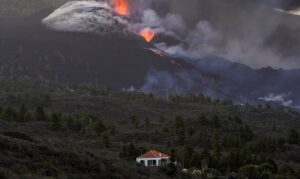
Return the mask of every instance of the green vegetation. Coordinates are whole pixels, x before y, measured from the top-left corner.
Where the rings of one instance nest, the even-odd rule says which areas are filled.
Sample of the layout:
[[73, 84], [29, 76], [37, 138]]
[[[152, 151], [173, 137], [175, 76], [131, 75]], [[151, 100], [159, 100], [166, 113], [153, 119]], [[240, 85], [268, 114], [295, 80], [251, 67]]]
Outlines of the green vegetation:
[[[247, 105], [243, 106], [234, 104], [227, 100], [223, 101], [206, 97], [202, 95], [174, 96], [167, 98], [150, 94], [122, 92], [108, 88], [88, 84], [82, 85], [64, 85], [42, 80], [18, 78], [16, 83], [12, 84], [7, 80], [0, 81], [1, 85], [7, 87], [0, 90], [0, 144], [2, 153], [0, 155], [0, 177], [8, 179], [12, 176], [30, 178], [52, 177], [57, 178], [92, 178], [96, 176], [104, 178], [165, 178], [170, 177], [211, 178], [219, 176], [237, 176], [241, 178], [299, 178], [300, 161], [299, 154], [300, 149], [299, 140], [300, 115], [292, 110], [284, 107], [267, 105], [255, 106]], [[150, 149], [155, 149], [170, 155], [173, 162], [161, 168], [145, 168], [135, 163], [135, 158]]]

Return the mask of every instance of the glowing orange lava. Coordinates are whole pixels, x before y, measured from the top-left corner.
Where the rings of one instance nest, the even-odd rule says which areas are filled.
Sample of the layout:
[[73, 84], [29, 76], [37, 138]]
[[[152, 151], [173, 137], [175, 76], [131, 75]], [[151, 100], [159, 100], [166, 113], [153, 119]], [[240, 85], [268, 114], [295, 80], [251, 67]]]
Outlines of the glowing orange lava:
[[115, 12], [119, 14], [119, 15], [123, 15], [124, 16], [129, 14], [128, 5], [128, 4], [127, 0], [113, 0], [112, 2]]
[[182, 65], [180, 63], [174, 60], [171, 60], [171, 62], [172, 64], [177, 66], [180, 67]]
[[154, 38], [155, 34], [154, 30], [152, 30], [152, 29], [147, 27], [147, 28], [142, 29], [139, 34], [148, 42], [152, 42], [150, 41]]

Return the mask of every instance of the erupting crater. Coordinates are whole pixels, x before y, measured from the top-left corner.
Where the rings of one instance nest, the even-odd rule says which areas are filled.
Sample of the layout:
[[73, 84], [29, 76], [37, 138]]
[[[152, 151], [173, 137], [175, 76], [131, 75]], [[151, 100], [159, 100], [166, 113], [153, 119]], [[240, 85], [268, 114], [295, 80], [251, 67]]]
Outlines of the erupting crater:
[[113, 0], [111, 4], [112, 4], [113, 7], [115, 12], [120, 15], [125, 16], [129, 15], [129, 11], [128, 4], [127, 0]]
[[102, 35], [112, 34], [116, 33], [121, 34], [126, 36], [130, 36], [134, 35], [143, 37], [147, 42], [151, 42], [151, 41], [155, 35], [155, 31], [149, 27], [140, 28], [136, 28], [138, 23], [133, 21], [134, 20], [129, 20], [130, 16], [128, 0], [109, 0], [108, 2], [100, 1], [73, 1], [69, 2], [57, 9], [53, 12], [47, 17], [42, 20], [42, 23], [47, 27], [52, 30], [58, 31], [77, 32], [81, 32], [94, 33]]

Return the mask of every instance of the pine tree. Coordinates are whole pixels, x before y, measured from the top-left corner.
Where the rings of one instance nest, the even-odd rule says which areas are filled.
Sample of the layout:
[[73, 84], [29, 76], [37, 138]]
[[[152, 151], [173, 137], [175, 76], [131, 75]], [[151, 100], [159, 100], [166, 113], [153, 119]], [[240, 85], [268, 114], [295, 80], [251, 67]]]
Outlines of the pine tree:
[[133, 115], [130, 117], [131, 119], [132, 124], [136, 127], [134, 128], [137, 128], [139, 127], [139, 121], [136, 115]]
[[242, 124], [243, 123], [240, 117], [238, 116], [234, 116], [234, 121], [238, 124]]
[[288, 131], [288, 142], [291, 144], [298, 144], [299, 142], [299, 135], [298, 131], [294, 128], [290, 128]]
[[105, 134], [103, 135], [102, 136], [102, 143], [106, 148], [110, 148], [110, 142], [109, 137]]
[[201, 168], [201, 162], [202, 158], [201, 160], [201, 155], [198, 151], [194, 151], [194, 152], [191, 157], [191, 166], [194, 167]]
[[112, 124], [110, 127], [110, 134], [113, 136], [117, 135], [116, 134], [116, 127]]
[[198, 116], [198, 121], [200, 125], [207, 125], [208, 123], [208, 121], [205, 115], [203, 113]]
[[1, 113], [1, 119], [9, 121], [13, 121], [16, 120], [16, 114], [14, 110], [11, 106], [8, 106], [4, 107]]
[[52, 113], [51, 116], [51, 126], [53, 130], [57, 130], [61, 128], [62, 125], [61, 120], [61, 115], [57, 113]]
[[39, 106], [36, 108], [35, 115], [36, 120], [40, 121], [47, 120], [47, 117], [45, 113], [43, 108], [40, 106]]
[[103, 132], [107, 129], [105, 125], [103, 124], [101, 120], [98, 120], [94, 125], [94, 131], [100, 136], [101, 136]]
[[146, 117], [145, 121], [145, 125], [147, 128], [150, 124], [149, 118], [147, 117]]
[[162, 115], [161, 114], [159, 121], [159, 122], [161, 125], [165, 123], [165, 117]]
[[27, 112], [27, 109], [25, 105], [23, 104], [22, 104], [19, 109], [18, 116], [18, 121], [23, 122], [25, 121], [25, 117]]
[[212, 148], [216, 157], [217, 158], [219, 159], [221, 155], [221, 148], [218, 133], [217, 135], [217, 131], [214, 130], [212, 133], [211, 140]]
[[201, 157], [204, 161], [205, 160], [206, 163], [209, 164], [211, 160], [211, 156], [209, 150], [206, 148], [205, 147], [201, 153]]
[[132, 143], [129, 144], [127, 149], [128, 153], [127, 156], [128, 154], [128, 159], [133, 160], [136, 158], [137, 154], [136, 146]]
[[25, 115], [25, 121], [32, 121], [33, 120], [33, 116], [31, 111], [27, 111]]
[[185, 129], [185, 125], [182, 117], [180, 116], [176, 116], [175, 121], [175, 130], [178, 140], [178, 141], [180, 145], [184, 145], [185, 141], [185, 134], [186, 130]]
[[220, 125], [220, 120], [218, 116], [219, 115], [215, 115], [213, 118], [213, 127], [218, 128], [220, 128], [221, 124]]
[[188, 168], [191, 167], [191, 158], [194, 152], [194, 150], [191, 146], [187, 145], [185, 145], [182, 149], [181, 156], [181, 158], [180, 156], [184, 168]]
[[175, 175], [177, 171], [176, 165], [176, 161], [175, 150], [173, 149], [171, 149], [170, 156], [170, 163], [166, 166], [165, 170], [167, 175], [171, 177]]
[[240, 127], [240, 138], [241, 142], [247, 142], [253, 139], [253, 133], [249, 126], [248, 125], [244, 125]]

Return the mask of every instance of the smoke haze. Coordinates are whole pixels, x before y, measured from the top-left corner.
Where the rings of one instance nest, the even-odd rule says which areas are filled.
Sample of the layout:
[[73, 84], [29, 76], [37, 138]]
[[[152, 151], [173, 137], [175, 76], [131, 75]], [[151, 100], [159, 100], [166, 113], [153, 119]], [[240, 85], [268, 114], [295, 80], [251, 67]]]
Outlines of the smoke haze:
[[288, 87], [298, 82], [298, 71], [274, 71], [266, 67], [291, 69], [300, 67], [299, 55], [300, 41], [299, 37], [300, 23], [300, 17], [288, 13], [287, 8], [289, 3], [282, 4], [282, 1], [251, 1], [233, 0], [229, 1], [205, 0], [157, 0], [153, 1], [139, 0], [131, 0], [129, 4], [129, 15], [125, 17], [112, 13], [107, 1], [99, 2], [72, 2], [62, 7], [43, 20], [44, 24], [55, 30], [69, 31], [90, 32], [98, 33], [98, 29], [107, 29], [103, 35], [111, 32], [115, 27], [126, 36], [133, 34], [139, 36], [140, 30], [146, 28], [150, 31], [154, 31], [156, 35], [155, 39], [150, 38], [146, 41], [152, 41], [150, 45], [154, 52], [160, 54], [159, 50], [167, 54], [167, 58], [177, 58], [182, 59], [194, 68], [180, 68], [176, 71], [161, 70], [153, 69], [146, 76], [144, 86], [134, 86], [128, 89], [147, 92], [164, 93], [159, 91], [164, 90], [176, 94], [201, 92], [206, 95], [220, 98], [229, 98], [243, 103], [261, 100], [269, 102], [277, 102], [287, 106], [295, 106], [300, 103], [300, 97], [297, 93], [299, 86], [294, 85], [292, 89]]
[[[285, 13], [285, 9], [295, 2], [291, 1], [251, 1], [233, 0], [229, 1], [205, 0], [155, 0], [157, 1], [134, 0], [128, 1], [130, 8], [130, 17], [138, 21], [129, 23], [122, 18], [109, 14], [109, 18], [103, 18], [108, 16], [108, 12], [103, 9], [109, 9], [108, 5], [104, 0], [101, 2], [81, 2], [77, 5], [69, 3], [44, 20], [48, 25], [57, 30], [63, 30], [71, 28], [82, 32], [82, 28], [91, 27], [95, 29], [88, 29], [85, 31], [96, 31], [105, 25], [109, 25], [116, 21], [126, 26], [133, 31], [138, 32], [141, 28], [150, 27], [154, 29], [156, 33], [171, 36], [181, 42], [172, 46], [156, 44], [170, 55], [179, 55], [193, 59], [198, 59], [208, 55], [214, 55], [226, 58], [232, 61], [242, 63], [255, 68], [267, 67], [292, 69], [300, 67], [298, 47], [300, 47], [300, 40], [298, 37], [294, 38], [300, 28], [299, 17]], [[102, 8], [101, 13], [99, 9], [93, 14], [88, 10], [84, 18], [82, 12], [80, 15], [76, 14], [84, 9], [93, 8]], [[65, 23], [63, 28], [56, 23]], [[294, 44], [289, 44], [292, 38]], [[283, 11], [278, 11], [279, 7]], [[98, 25], [100, 22], [102, 26]]]
[[[282, 3], [282, 1], [263, 1], [241, 1], [237, 0], [223, 2], [225, 1], [191, 0], [183, 1], [177, 0], [173, 1], [161, 0], [151, 4], [143, 13], [142, 20], [144, 24], [155, 27], [158, 33], [164, 33], [174, 35], [183, 42], [179, 44], [163, 48], [167, 53], [174, 52], [169, 55], [180, 55], [194, 59], [198, 59], [208, 55], [215, 55], [226, 58], [230, 60], [248, 65], [254, 68], [260, 68], [270, 66], [276, 68], [300, 68], [300, 63], [298, 59], [299, 54], [296, 51], [300, 41], [297, 40], [292, 48], [286, 46], [290, 37], [296, 30], [300, 28], [300, 24], [295, 24], [295, 22], [288, 22], [287, 19], [291, 17], [285, 13], [276, 11], [273, 7], [286, 6], [290, 3]], [[287, 54], [283, 53], [287, 48], [294, 49], [292, 53]], [[275, 44], [270, 41], [280, 41], [280, 43]], [[280, 31], [284, 27], [284, 32]], [[156, 5], [161, 3], [161, 6]]]

